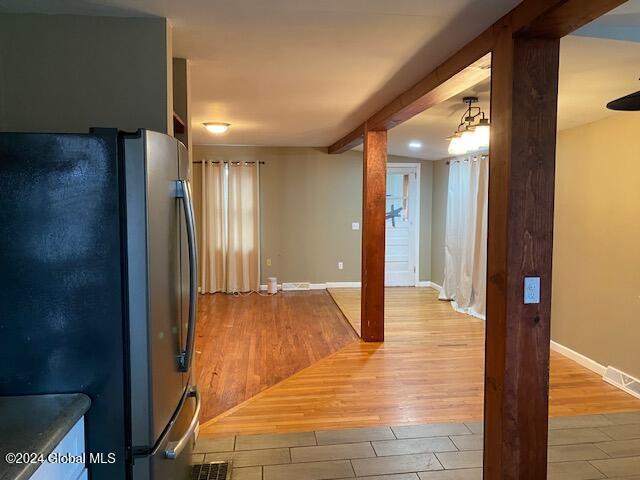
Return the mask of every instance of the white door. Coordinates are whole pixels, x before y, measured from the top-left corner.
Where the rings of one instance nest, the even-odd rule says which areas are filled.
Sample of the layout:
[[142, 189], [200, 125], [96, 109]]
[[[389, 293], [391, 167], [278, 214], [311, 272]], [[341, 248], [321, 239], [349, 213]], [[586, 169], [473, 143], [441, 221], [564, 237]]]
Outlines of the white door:
[[387, 171], [386, 222], [385, 273], [385, 286], [416, 286], [416, 265], [417, 227], [416, 214], [417, 166], [395, 166], [391, 164]]

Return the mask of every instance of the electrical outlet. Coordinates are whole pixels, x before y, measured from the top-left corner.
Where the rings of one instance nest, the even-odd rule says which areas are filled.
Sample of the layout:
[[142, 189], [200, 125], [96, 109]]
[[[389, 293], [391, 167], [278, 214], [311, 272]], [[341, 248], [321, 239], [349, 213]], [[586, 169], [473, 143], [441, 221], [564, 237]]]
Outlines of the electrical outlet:
[[268, 258], [266, 260], [266, 266], [271, 266], [272, 264], [271, 260], [272, 259]]
[[338, 268], [339, 270], [343, 270], [344, 267], [343, 262], [338, 262]]
[[360, 229], [360, 225], [359, 222], [353, 222], [352, 225], [352, 230], [354, 230], [355, 231]]
[[525, 277], [524, 282], [524, 304], [540, 304], [540, 277]]

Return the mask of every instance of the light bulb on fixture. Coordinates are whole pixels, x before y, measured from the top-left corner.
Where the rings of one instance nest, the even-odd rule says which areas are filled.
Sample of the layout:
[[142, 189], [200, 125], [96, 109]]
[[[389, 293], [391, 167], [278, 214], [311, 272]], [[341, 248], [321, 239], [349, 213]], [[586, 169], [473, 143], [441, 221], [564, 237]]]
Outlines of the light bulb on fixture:
[[478, 150], [478, 143], [475, 132], [472, 128], [467, 128], [462, 134], [461, 139], [464, 146], [465, 152], [469, 152]]
[[451, 155], [461, 155], [466, 153], [466, 149], [460, 133], [456, 132], [453, 136], [450, 137], [450, 143], [448, 149], [448, 153]]
[[208, 131], [215, 134], [220, 134], [226, 132], [230, 126], [230, 124], [228, 123], [216, 122], [205, 122], [207, 123], [203, 123], [203, 124]]
[[489, 147], [490, 139], [490, 129], [489, 120], [483, 118], [475, 128], [474, 132], [476, 139], [479, 148], [485, 148]]

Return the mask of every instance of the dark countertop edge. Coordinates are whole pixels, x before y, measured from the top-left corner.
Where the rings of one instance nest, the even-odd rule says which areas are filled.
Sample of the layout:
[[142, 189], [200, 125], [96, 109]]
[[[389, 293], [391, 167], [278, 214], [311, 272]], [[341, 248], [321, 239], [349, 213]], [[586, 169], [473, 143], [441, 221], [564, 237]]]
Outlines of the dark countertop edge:
[[[75, 425], [78, 421], [88, 410], [91, 404], [90, 398], [86, 395], [82, 393], [76, 393], [72, 394], [62, 394], [34, 395], [14, 397], [2, 397], [5, 399], [15, 399], [22, 402], [32, 399], [44, 400], [48, 397], [54, 400], [54, 397], [59, 400], [68, 399], [69, 404], [63, 406], [62, 412], [55, 418], [51, 419], [52, 425], [46, 427], [46, 432], [50, 434], [42, 442], [34, 443], [34, 452], [46, 456], [50, 454]], [[39, 463], [13, 464], [8, 464], [7, 464], [3, 457], [0, 461], [0, 480], [28, 480], [42, 464]], [[34, 416], [38, 413], [34, 411]]]

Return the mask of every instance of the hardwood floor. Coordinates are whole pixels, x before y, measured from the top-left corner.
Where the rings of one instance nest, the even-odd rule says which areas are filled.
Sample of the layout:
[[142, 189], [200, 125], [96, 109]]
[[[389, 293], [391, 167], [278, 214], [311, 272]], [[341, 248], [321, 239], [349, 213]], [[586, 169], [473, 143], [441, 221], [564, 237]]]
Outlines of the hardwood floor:
[[[383, 425], [471, 420], [483, 415], [484, 321], [455, 312], [446, 302], [437, 301], [437, 292], [428, 288], [391, 288], [386, 290], [386, 342], [379, 343], [352, 342], [340, 350], [206, 423], [201, 426], [201, 433], [217, 435], [315, 430]], [[608, 384], [595, 374], [565, 357], [552, 351], [550, 410], [552, 416], [585, 414], [640, 410], [640, 401]], [[332, 292], [339, 305], [359, 305], [359, 289], [342, 289]], [[355, 306], [346, 316], [354, 318]]]
[[356, 340], [356, 336], [326, 291], [286, 292], [270, 297], [255, 294], [243, 297], [220, 294], [199, 296], [199, 316], [196, 341], [198, 382], [203, 398], [202, 420], [206, 421], [251, 397]]
[[[347, 289], [326, 289], [342, 312], [349, 323], [360, 338], [361, 336], [361, 322], [360, 315], [361, 313], [360, 288], [351, 288]], [[385, 302], [385, 309], [387, 316], [389, 313], [388, 308], [390, 300], [386, 295]]]

